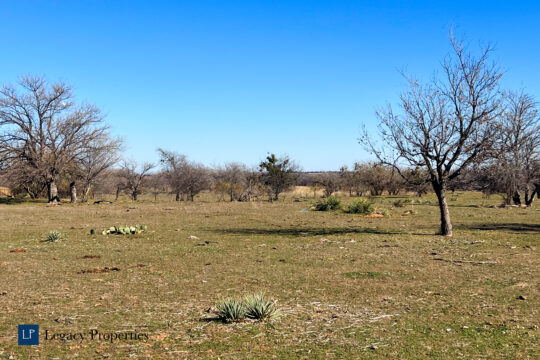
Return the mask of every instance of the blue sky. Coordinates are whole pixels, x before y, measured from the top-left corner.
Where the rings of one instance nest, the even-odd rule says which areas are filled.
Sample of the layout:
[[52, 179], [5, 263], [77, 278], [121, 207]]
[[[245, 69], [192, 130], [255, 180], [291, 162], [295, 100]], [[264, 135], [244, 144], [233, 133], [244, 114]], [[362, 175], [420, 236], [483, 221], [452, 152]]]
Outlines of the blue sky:
[[474, 45], [490, 42], [496, 45], [495, 59], [507, 70], [502, 84], [509, 88], [523, 88], [540, 99], [540, 47], [539, 34], [540, 5], [536, 2], [482, 1], [384, 1], [145, 1], [0, 1], [0, 83], [13, 83], [22, 74], [44, 75], [51, 80], [61, 79], [73, 85], [79, 99], [97, 104], [104, 110], [115, 135], [125, 138], [126, 156], [141, 161], [158, 161], [156, 148], [160, 147], [184, 153], [193, 160], [212, 165], [234, 160], [256, 165], [268, 152], [287, 153], [306, 170], [331, 170], [369, 157], [357, 142], [363, 121], [374, 129], [376, 108], [396, 101], [406, 84], [397, 71], [401, 69], [424, 78], [431, 75], [449, 49], [448, 35], [451, 25]]

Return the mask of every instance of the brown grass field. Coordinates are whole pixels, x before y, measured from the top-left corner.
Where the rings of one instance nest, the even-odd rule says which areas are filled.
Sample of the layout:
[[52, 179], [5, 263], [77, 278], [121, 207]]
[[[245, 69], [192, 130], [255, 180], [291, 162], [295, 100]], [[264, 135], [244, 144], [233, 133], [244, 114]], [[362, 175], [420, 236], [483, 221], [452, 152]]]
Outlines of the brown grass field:
[[[277, 202], [230, 203], [213, 201], [207, 193], [193, 203], [144, 199], [138, 203], [125, 200], [109, 205], [76, 204], [47, 207], [42, 203], [2, 204], [0, 210], [0, 359], [310, 359], [540, 359], [539, 329], [540, 307], [540, 208], [537, 201], [531, 208], [493, 208], [488, 206], [501, 203], [500, 197], [484, 198], [478, 193], [459, 193], [449, 196], [455, 233], [454, 238], [437, 237], [439, 215], [434, 196], [428, 195], [402, 208], [393, 208], [394, 197], [377, 198], [376, 207], [390, 210], [390, 215], [382, 218], [366, 217], [339, 212], [301, 212], [310, 206], [310, 199], [297, 193]], [[270, 321], [216, 322], [213, 307], [219, 299], [239, 296], [260, 291], [276, 300], [280, 314]], [[148, 340], [45, 340], [45, 333], [86, 333], [93, 328], [104, 334], [130, 332], [147, 333]], [[138, 236], [90, 235], [90, 229], [133, 224], [148, 224], [148, 231]], [[17, 324], [40, 324], [40, 346], [17, 346]], [[48, 243], [42, 241], [52, 229], [65, 233], [66, 239]], [[343, 196], [344, 205], [352, 199]]]

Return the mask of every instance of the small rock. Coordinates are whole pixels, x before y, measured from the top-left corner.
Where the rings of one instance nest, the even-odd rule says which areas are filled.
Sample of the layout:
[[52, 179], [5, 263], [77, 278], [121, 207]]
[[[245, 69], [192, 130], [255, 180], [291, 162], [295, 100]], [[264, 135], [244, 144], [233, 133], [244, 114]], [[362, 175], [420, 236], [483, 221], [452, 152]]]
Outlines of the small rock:
[[451, 328], [447, 328], [446, 331], [448, 333], [452, 331], [452, 329]]
[[522, 295], [521, 295], [516, 298], [519, 300], [526, 300], [526, 297]]
[[190, 234], [189, 239], [198, 240], [199, 238], [199, 237], [192, 235], [191, 236]]

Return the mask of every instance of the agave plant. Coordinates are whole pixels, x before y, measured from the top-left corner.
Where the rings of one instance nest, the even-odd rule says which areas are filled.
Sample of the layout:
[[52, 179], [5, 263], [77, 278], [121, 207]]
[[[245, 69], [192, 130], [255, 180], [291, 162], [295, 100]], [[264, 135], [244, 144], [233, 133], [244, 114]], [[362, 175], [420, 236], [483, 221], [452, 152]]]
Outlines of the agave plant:
[[235, 321], [233, 322], [239, 321], [245, 318], [246, 314], [246, 309], [245, 304], [241, 301], [234, 299], [223, 299], [216, 304], [216, 308], [218, 313], [219, 318], [224, 321]]
[[58, 231], [50, 231], [46, 238], [45, 237], [44, 242], [55, 242], [60, 240], [65, 239], [65, 235]]
[[252, 295], [247, 295], [244, 299], [246, 310], [246, 315], [248, 318], [260, 320], [268, 319], [275, 316], [277, 314], [277, 310], [275, 306], [275, 301], [268, 299], [261, 293], [257, 293]]

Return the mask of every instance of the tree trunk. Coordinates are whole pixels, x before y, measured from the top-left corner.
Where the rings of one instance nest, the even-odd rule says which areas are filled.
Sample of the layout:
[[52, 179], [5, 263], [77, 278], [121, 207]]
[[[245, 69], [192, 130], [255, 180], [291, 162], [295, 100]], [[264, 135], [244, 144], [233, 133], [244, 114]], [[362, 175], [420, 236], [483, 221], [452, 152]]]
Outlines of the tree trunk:
[[531, 206], [534, 200], [535, 195], [539, 197], [540, 197], [540, 183], [536, 184], [533, 184], [534, 188], [531, 193], [529, 198], [529, 191], [528, 187], [525, 191], [525, 205], [527, 206]]
[[176, 192], [175, 201], [180, 201], [180, 193], [178, 192]]
[[515, 205], [521, 205], [521, 197], [518, 191], [515, 191], [512, 197], [512, 199]]
[[83, 197], [82, 201], [85, 202], [89, 201], [88, 200], [88, 195], [90, 190], [90, 186], [88, 185], [86, 185], [83, 190]]
[[48, 202], [51, 204], [56, 204], [61, 201], [58, 195], [58, 191], [56, 183], [54, 179], [50, 180], [47, 184], [48, 194]]
[[453, 231], [447, 202], [446, 197], [446, 190], [443, 184], [433, 183], [433, 187], [438, 199], [439, 207], [440, 211], [441, 227], [441, 235], [445, 236], [449, 236], [449, 237], [453, 235]]
[[133, 191], [132, 194], [132, 199], [133, 201], [137, 201], [137, 191]]
[[117, 187], [116, 189], [115, 200], [117, 201], [119, 197], [120, 191], [120, 187]]
[[76, 184], [75, 182], [71, 182], [70, 185], [70, 197], [71, 203], [76, 203], [77, 201], [77, 193]]

